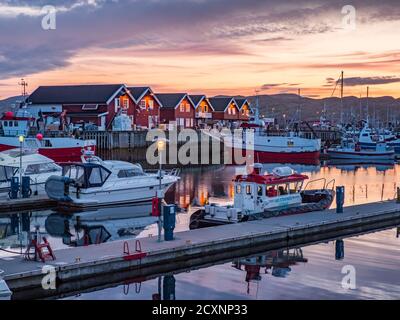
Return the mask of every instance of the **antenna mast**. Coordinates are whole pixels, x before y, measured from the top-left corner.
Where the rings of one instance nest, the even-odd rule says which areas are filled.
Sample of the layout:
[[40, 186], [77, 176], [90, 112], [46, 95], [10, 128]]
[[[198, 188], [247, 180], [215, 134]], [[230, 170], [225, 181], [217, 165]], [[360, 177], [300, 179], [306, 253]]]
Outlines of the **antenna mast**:
[[23, 77], [21, 80], [21, 82], [19, 82], [19, 84], [22, 88], [22, 92], [21, 92], [23, 97], [25, 97], [27, 94], [26, 88], [28, 87], [28, 84], [24, 79]]

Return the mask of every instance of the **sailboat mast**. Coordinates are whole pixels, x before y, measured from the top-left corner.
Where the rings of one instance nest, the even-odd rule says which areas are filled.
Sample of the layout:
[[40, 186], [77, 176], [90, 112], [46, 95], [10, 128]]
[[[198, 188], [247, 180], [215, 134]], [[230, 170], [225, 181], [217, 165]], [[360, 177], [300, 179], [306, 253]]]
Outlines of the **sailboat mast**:
[[341, 74], [341, 115], [340, 117], [341, 123], [343, 126], [343, 102], [344, 86], [344, 71], [342, 71]]

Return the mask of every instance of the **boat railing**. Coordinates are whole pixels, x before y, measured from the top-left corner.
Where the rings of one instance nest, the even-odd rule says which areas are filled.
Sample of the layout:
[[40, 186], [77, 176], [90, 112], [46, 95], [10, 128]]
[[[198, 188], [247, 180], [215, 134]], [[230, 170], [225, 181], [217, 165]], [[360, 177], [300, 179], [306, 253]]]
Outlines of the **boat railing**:
[[330, 180], [326, 185], [326, 189], [329, 189], [329, 187], [332, 183], [332, 187], [331, 190], [333, 191], [335, 187], [336, 183], [336, 180], [334, 179]]
[[319, 181], [323, 181], [323, 188], [321, 189], [326, 189], [327, 184], [326, 180], [327, 182], [326, 178], [320, 178], [318, 179], [312, 180], [307, 183], [303, 190], [307, 190], [307, 189], [311, 184]]

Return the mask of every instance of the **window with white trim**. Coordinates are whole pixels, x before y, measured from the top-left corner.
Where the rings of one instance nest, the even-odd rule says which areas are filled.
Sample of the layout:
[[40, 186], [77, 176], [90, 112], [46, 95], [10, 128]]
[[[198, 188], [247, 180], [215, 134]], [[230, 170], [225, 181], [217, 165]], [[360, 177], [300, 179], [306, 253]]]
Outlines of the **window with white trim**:
[[140, 108], [145, 109], [146, 107], [146, 100], [144, 99], [142, 99], [139, 104]]
[[186, 112], [189, 113], [190, 113], [190, 105], [188, 102], [186, 105]]
[[182, 103], [180, 105], [180, 112], [185, 112], [185, 105], [186, 104]]
[[149, 110], [153, 110], [154, 108], [154, 101], [153, 100], [149, 100], [148, 102]]
[[120, 99], [118, 98], [116, 98], [114, 103], [115, 105], [115, 113], [117, 113], [119, 108], [120, 108]]
[[186, 127], [190, 127], [191, 125], [190, 119], [191, 120], [190, 118], [186, 118]]
[[123, 107], [124, 109], [128, 109], [129, 107], [129, 99], [125, 98], [123, 100]]

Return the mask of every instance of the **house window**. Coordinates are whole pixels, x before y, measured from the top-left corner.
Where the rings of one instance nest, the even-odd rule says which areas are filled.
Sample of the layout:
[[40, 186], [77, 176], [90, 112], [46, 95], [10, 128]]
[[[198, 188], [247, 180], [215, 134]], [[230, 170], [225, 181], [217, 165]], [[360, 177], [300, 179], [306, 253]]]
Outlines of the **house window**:
[[251, 185], [247, 185], [246, 188], [246, 193], [247, 195], [251, 195], [252, 194], [252, 190]]
[[186, 106], [186, 112], [190, 113], [190, 104], [187, 103]]
[[232, 114], [235, 115], [236, 115], [236, 109], [234, 108], [232, 108]]
[[126, 109], [130, 108], [129, 107], [129, 99], [125, 98], [123, 101], [123, 107]]
[[186, 104], [182, 103], [180, 105], [180, 112], [185, 112], [185, 105]]
[[146, 107], [146, 100], [144, 99], [143, 98], [140, 102], [139, 106], [141, 107], [139, 108], [145, 109]]
[[120, 100], [121, 99], [117, 98], [115, 100], [115, 113], [117, 113], [119, 108], [120, 108]]
[[236, 194], [241, 194], [241, 185], [237, 185], [236, 190]]
[[231, 115], [231, 108], [228, 108], [228, 115]]
[[192, 119], [186, 118], [186, 127], [190, 127], [191, 125], [191, 121], [190, 120]]
[[208, 111], [208, 107], [206, 104], [204, 107], [204, 112], [207, 113]]
[[153, 100], [149, 100], [148, 103], [149, 109], [152, 110], [154, 109], [154, 101]]

